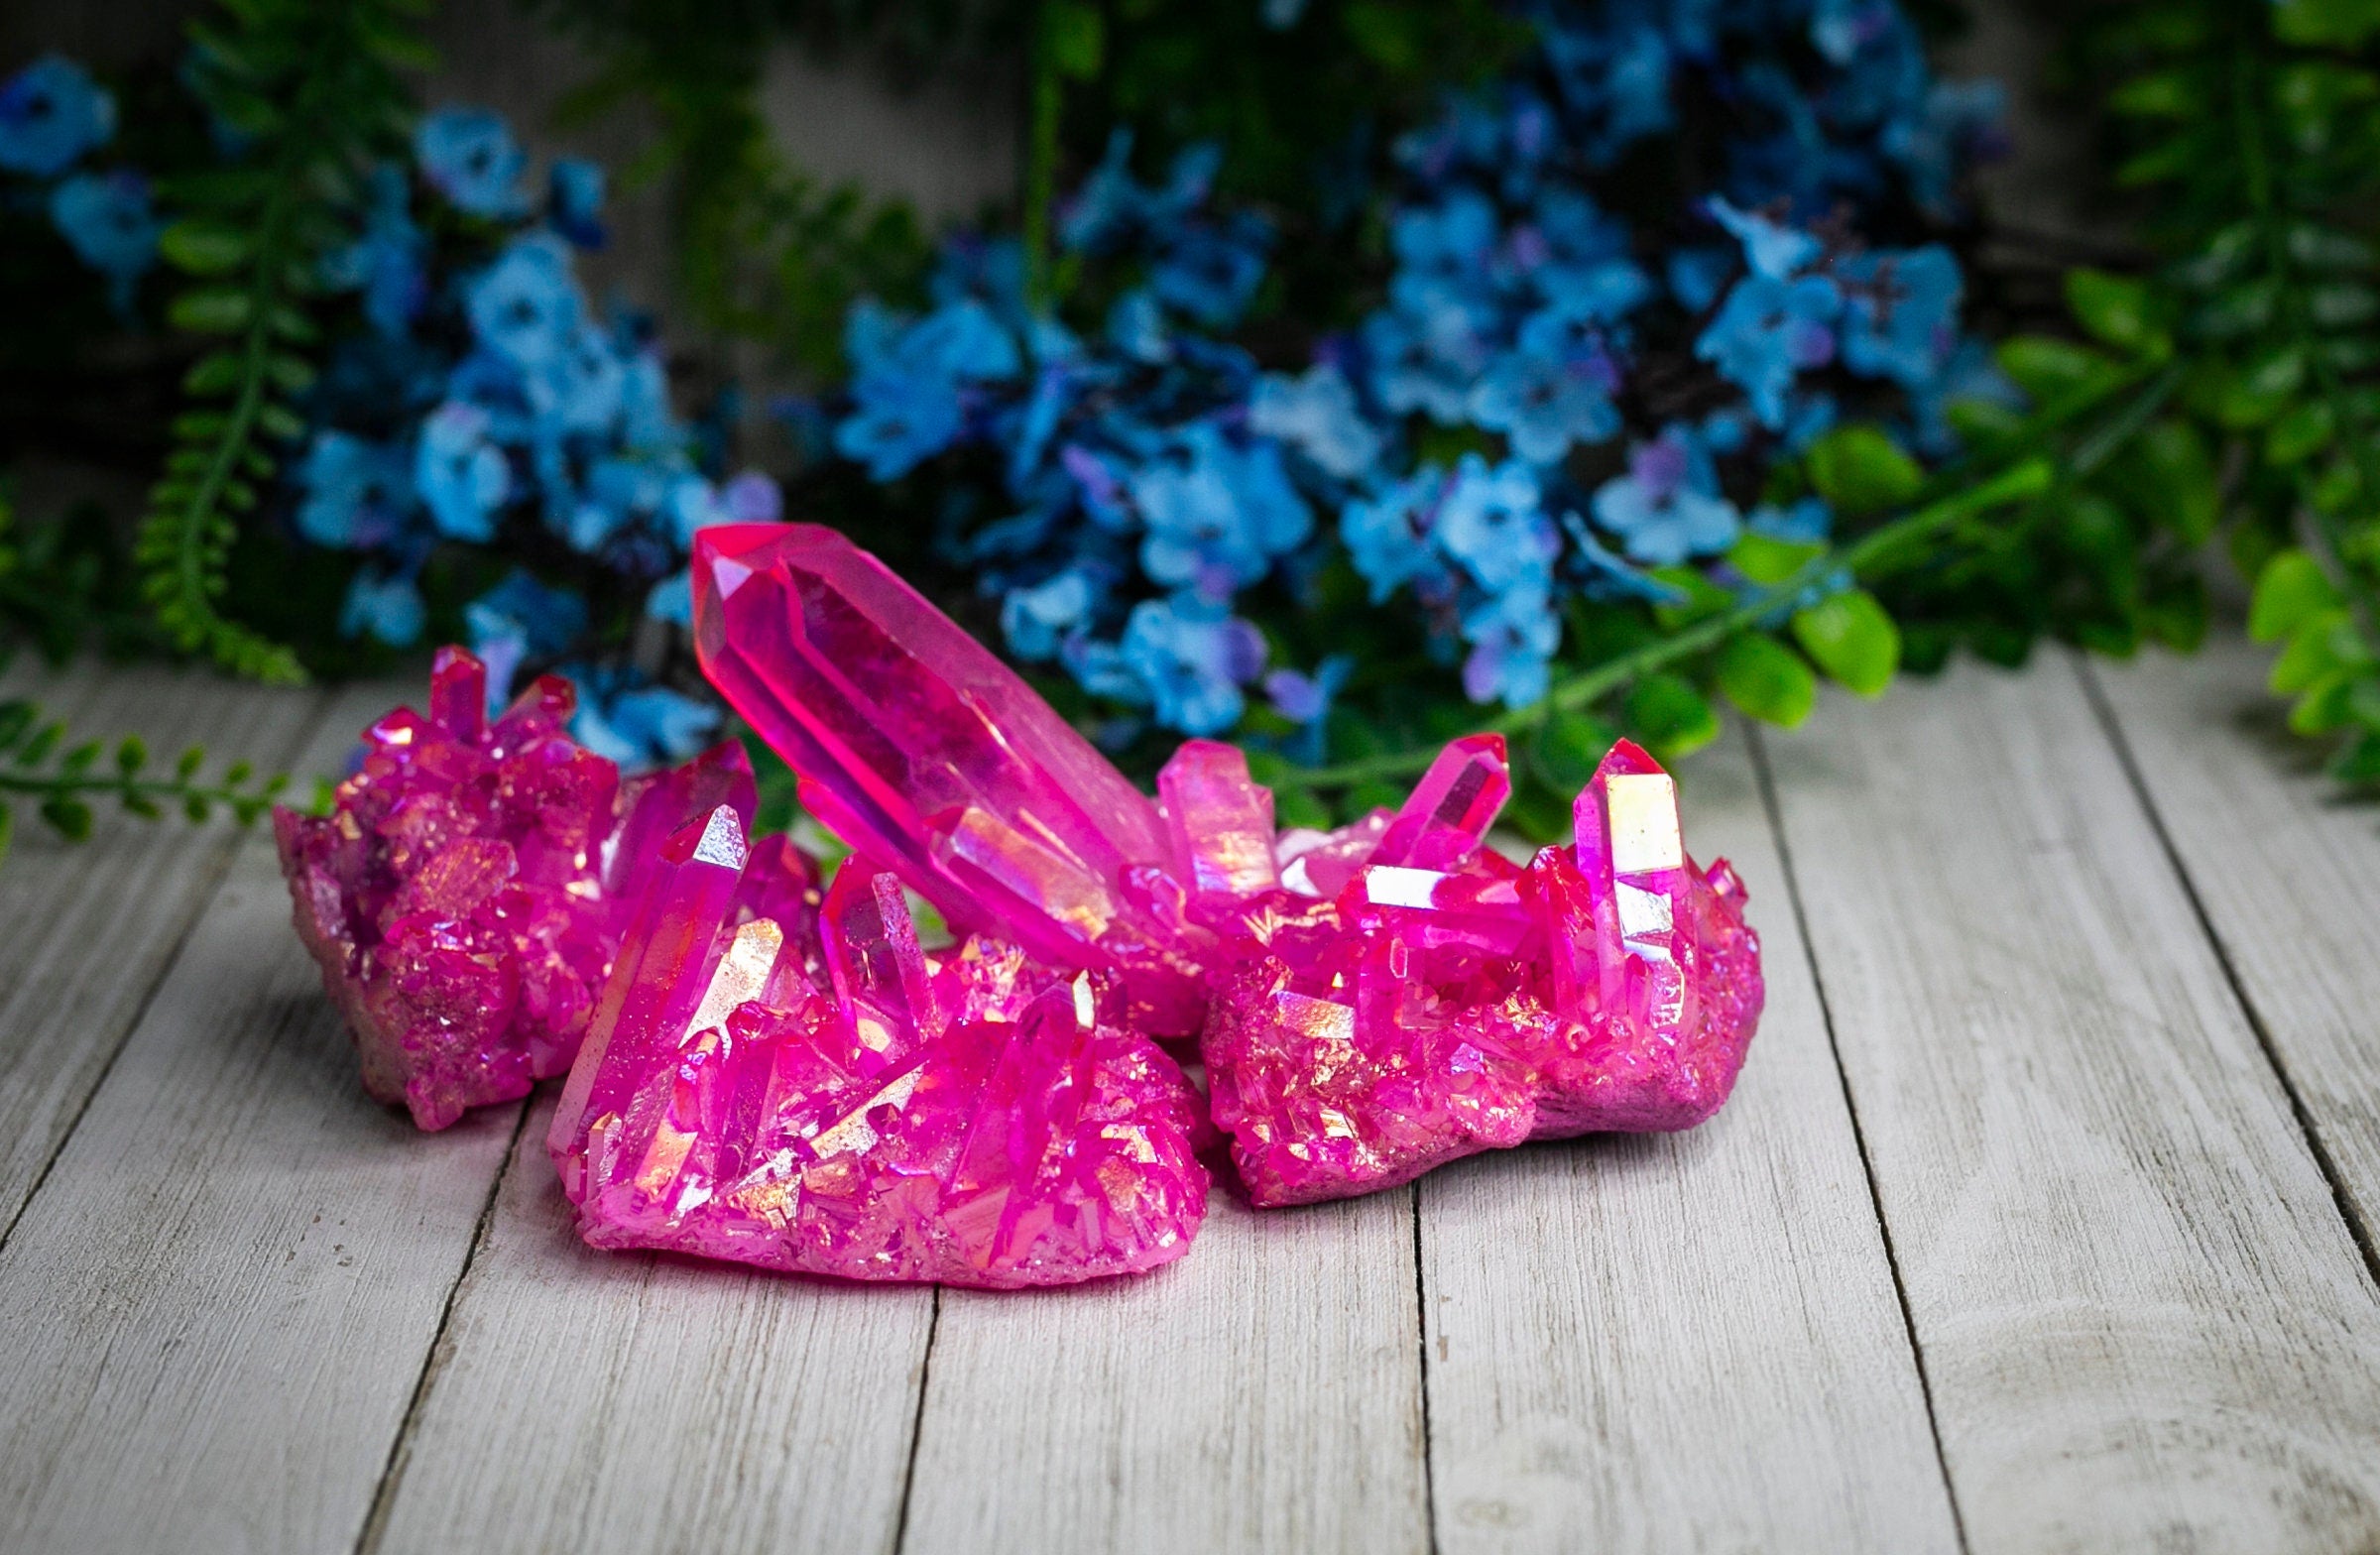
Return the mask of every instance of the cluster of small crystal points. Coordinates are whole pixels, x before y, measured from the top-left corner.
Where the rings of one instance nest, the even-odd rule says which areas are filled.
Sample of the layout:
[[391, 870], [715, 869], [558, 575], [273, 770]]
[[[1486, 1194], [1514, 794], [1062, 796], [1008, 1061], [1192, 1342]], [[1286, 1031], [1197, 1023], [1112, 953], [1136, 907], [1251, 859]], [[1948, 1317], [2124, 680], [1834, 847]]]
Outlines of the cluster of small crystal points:
[[578, 746], [565, 732], [574, 705], [568, 681], [541, 677], [499, 719], [487, 719], [484, 666], [464, 651], [445, 649], [433, 666], [428, 715], [401, 707], [366, 729], [360, 767], [337, 790], [333, 813], [318, 818], [277, 807], [273, 823], [298, 928], [354, 1036], [367, 1089], [379, 1100], [404, 1103], [421, 1129], [444, 1129], [471, 1107], [527, 1095], [535, 1080], [569, 1068], [612, 961], [627, 904], [644, 891], [658, 842], [686, 818], [728, 803], [748, 818], [756, 807], [753, 774], [739, 745], [724, 744], [681, 768], [623, 783], [613, 763]]
[[800, 776], [805, 805], [848, 841], [879, 856], [957, 925], [996, 926], [1052, 966], [1113, 972], [1123, 980], [1129, 1023], [1161, 1036], [1200, 1031], [1215, 1111], [1254, 1202], [1279, 1205], [1373, 1191], [1479, 1149], [1597, 1131], [1682, 1130], [1708, 1117], [1730, 1091], [1762, 1005], [1757, 939], [1742, 918], [1743, 887], [1724, 861], [1699, 870], [1684, 853], [1671, 779], [1634, 745], [1617, 745], [1577, 802], [1577, 846], [1547, 849], [1518, 867], [1484, 845], [1510, 785], [1500, 737], [1476, 736], [1451, 744], [1404, 804], [1329, 834], [1273, 832], [1270, 797], [1231, 747], [1191, 741], [1162, 773], [1153, 805], [1018, 678], [889, 570], [831, 531], [806, 525], [746, 525], [703, 530], [694, 546], [695, 638], [707, 674]]
[[819, 965], [798, 952], [786, 924], [812, 909], [757, 880], [739, 816], [725, 806], [666, 840], [554, 1119], [547, 1143], [586, 1240], [597, 1247], [662, 1249], [790, 1271], [1010, 1288], [1143, 1271], [1184, 1255], [1205, 1213], [1209, 1181], [1193, 1150], [1201, 1120], [1196, 1095], [1172, 1059], [1122, 1023], [1122, 1000], [1111, 979], [1085, 972], [1068, 979], [1029, 961], [1019, 947], [976, 935], [939, 957], [921, 951], [898, 879], [858, 855], [845, 862], [819, 912]]

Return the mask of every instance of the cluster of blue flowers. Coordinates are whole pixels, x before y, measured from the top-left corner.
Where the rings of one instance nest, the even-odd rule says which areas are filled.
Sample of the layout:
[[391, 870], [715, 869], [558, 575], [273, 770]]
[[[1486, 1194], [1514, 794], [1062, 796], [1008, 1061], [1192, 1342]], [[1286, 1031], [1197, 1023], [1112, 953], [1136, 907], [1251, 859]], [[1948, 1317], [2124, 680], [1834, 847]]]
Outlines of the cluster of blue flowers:
[[[775, 518], [780, 503], [774, 482], [751, 472], [717, 484], [698, 469], [692, 433], [670, 412], [664, 366], [641, 322], [598, 315], [575, 275], [575, 251], [602, 242], [600, 170], [568, 159], [551, 165], [540, 200], [530, 191], [528, 159], [501, 118], [480, 110], [447, 107], [418, 123], [413, 168], [378, 168], [356, 237], [324, 264], [327, 286], [356, 294], [365, 326], [334, 347], [314, 398], [317, 423], [296, 473], [296, 527], [309, 541], [362, 554], [344, 609], [341, 629], [404, 647], [423, 632], [427, 610], [417, 579], [440, 545], [502, 546], [515, 553], [554, 544], [643, 590], [650, 614], [683, 624], [690, 605], [684, 562], [694, 532], [708, 523]], [[464, 610], [470, 642], [489, 665], [491, 697], [502, 700], [524, 662], [562, 663], [581, 688], [578, 739], [629, 766], [683, 758], [716, 727], [718, 710], [615, 669], [566, 662], [585, 646], [591, 615], [585, 598], [518, 569]], [[443, 262], [415, 214], [416, 177], [464, 221], [469, 259]]]
[[118, 312], [130, 313], [138, 281], [156, 262], [160, 229], [149, 180], [135, 170], [84, 167], [84, 160], [113, 139], [116, 126], [115, 98], [75, 62], [51, 54], [33, 61], [0, 85], [0, 170], [33, 181], [6, 194], [11, 201], [37, 204], [79, 260], [105, 280]]
[[[925, 317], [899, 320], [869, 304], [851, 318], [852, 403], [835, 440], [883, 481], [958, 446], [998, 449], [1012, 512], [969, 531], [960, 551], [999, 597], [1012, 653], [1063, 664], [1085, 687], [1191, 735], [1232, 728], [1258, 681], [1310, 754], [1349, 664], [1267, 667], [1264, 634], [1234, 611], [1267, 579], [1297, 592], [1342, 552], [1384, 606], [1409, 593], [1432, 651], [1453, 664], [1473, 700], [1524, 705], [1546, 694], [1568, 603], [1670, 597], [1656, 570], [1686, 563], [1729, 583], [1723, 557], [1746, 530], [1823, 540], [1832, 518], [1814, 498], [1770, 508], [1745, 501], [1845, 413], [1886, 424], [1919, 453], [1946, 451], [1945, 402], [1996, 389], [1985, 356], [1960, 333], [1961, 270], [1945, 247], [1876, 243], [1945, 214], [1960, 172], [1992, 136], [1993, 89], [1934, 81], [1913, 26], [1890, 0], [1610, 0], [1532, 8], [1536, 45], [1516, 66], [1396, 146], [1403, 190], [1387, 220], [1394, 266], [1382, 303], [1351, 334], [1323, 339], [1303, 373], [1264, 372], [1223, 340], [1261, 287], [1270, 232], [1260, 220], [1210, 210], [1215, 153], [1193, 148], [1156, 186], [1134, 181], [1124, 135], [1063, 213], [1065, 247], [1134, 274], [1092, 341], [1022, 307], [1013, 251], [981, 243], [954, 250]], [[1599, 200], [1700, 157], [1711, 166], [1649, 215], [1659, 248]], [[1692, 116], [1697, 145], [1670, 138]]]

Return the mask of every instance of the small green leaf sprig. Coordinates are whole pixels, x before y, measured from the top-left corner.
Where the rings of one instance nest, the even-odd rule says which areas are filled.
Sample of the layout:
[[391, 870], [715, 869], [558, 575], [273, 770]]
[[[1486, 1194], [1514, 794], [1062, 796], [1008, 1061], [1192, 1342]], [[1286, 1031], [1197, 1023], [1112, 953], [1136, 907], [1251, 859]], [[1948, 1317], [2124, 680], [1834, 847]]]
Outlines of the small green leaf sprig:
[[183, 385], [190, 407], [172, 423], [173, 443], [134, 547], [142, 589], [166, 634], [184, 652], [200, 652], [235, 673], [272, 682], [301, 682], [305, 673], [291, 650], [222, 615], [218, 607], [239, 526], [280, 464], [277, 447], [301, 435], [305, 425], [290, 403], [315, 376], [306, 352], [319, 336], [304, 304], [320, 289], [319, 258], [346, 235], [340, 215], [358, 196], [357, 180], [372, 155], [401, 143], [412, 109], [398, 72], [431, 62], [416, 31], [422, 0], [222, 0], [220, 15], [191, 25], [194, 88], [227, 137], [245, 149], [230, 165], [173, 181], [166, 193], [183, 213], [161, 237], [163, 255], [194, 282], [170, 304], [172, 323], [217, 342], [189, 368]]
[[247, 761], [234, 761], [210, 781], [199, 778], [207, 755], [201, 746], [185, 750], [167, 774], [152, 770], [146, 743], [137, 735], [125, 736], [111, 749], [102, 741], [69, 742], [68, 727], [28, 698], [0, 699], [0, 862], [6, 859], [16, 818], [11, 798], [29, 801], [40, 820], [66, 842], [87, 841], [94, 823], [94, 802], [112, 799], [126, 812], [150, 820], [176, 810], [193, 823], [204, 823], [222, 809], [244, 828], [253, 824], [287, 788], [287, 775], [259, 777]]

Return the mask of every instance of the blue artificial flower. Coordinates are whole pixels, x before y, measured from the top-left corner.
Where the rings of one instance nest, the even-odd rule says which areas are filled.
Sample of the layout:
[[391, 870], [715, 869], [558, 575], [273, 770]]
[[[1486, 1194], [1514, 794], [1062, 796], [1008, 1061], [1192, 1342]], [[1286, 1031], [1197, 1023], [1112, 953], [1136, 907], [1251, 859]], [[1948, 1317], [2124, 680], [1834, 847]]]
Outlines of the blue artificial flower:
[[465, 283], [465, 307], [476, 338], [483, 349], [525, 374], [543, 367], [570, 347], [587, 309], [566, 247], [548, 235], [533, 234], [513, 240], [491, 265]]
[[318, 429], [293, 476], [303, 494], [295, 515], [298, 529], [311, 542], [333, 548], [374, 549], [394, 538], [413, 496], [410, 463], [402, 447], [371, 442], [338, 429]]
[[353, 242], [326, 255], [322, 263], [323, 283], [334, 290], [362, 292], [365, 317], [384, 337], [404, 336], [426, 299], [427, 288], [422, 259], [427, 242], [411, 215], [408, 182], [401, 167], [385, 163], [374, 168], [369, 178], [364, 231]]
[[1263, 278], [1271, 235], [1269, 225], [1245, 212], [1226, 227], [1201, 223], [1185, 226], [1159, 258], [1150, 275], [1149, 287], [1158, 299], [1211, 328], [1224, 328], [1238, 320]]
[[129, 311], [134, 285], [156, 260], [160, 223], [152, 208], [149, 182], [141, 175], [126, 170], [104, 174], [78, 174], [60, 180], [50, 193], [50, 216], [61, 235], [82, 261], [105, 278], [118, 311]]
[[1372, 603], [1383, 602], [1401, 585], [1427, 578], [1439, 569], [1429, 539], [1447, 480], [1436, 466], [1425, 466], [1411, 476], [1350, 500], [1342, 511], [1339, 534], [1359, 574], [1367, 578]]
[[1514, 458], [1491, 469], [1478, 453], [1465, 454], [1437, 510], [1432, 535], [1440, 550], [1465, 568], [1482, 587], [1496, 593], [1544, 576], [1559, 547], [1558, 538], [1542, 510], [1537, 473], [1526, 463]]
[[1373, 388], [1382, 406], [1394, 416], [1420, 411], [1442, 424], [1458, 424], [1466, 415], [1470, 388], [1487, 364], [1489, 349], [1473, 309], [1451, 297], [1427, 299], [1411, 295], [1406, 304], [1373, 313], [1364, 324], [1363, 341], [1371, 361]]
[[1961, 442], [1948, 418], [1949, 408], [1963, 401], [1976, 401], [2020, 410], [2025, 403], [2023, 394], [1997, 365], [1989, 349], [1978, 339], [1962, 340], [1935, 376], [1908, 388], [1914, 443], [1920, 452], [1940, 458], [1956, 452]]
[[1004, 598], [1001, 618], [1005, 639], [1014, 656], [1030, 661], [1046, 660], [1057, 654], [1064, 639], [1084, 628], [1097, 601], [1097, 591], [1085, 571], [1071, 566], [1035, 586], [1011, 589]]
[[528, 201], [518, 187], [528, 161], [503, 117], [489, 110], [457, 106], [441, 108], [424, 115], [416, 128], [415, 142], [416, 160], [425, 180], [464, 213], [491, 219], [513, 219], [526, 211]]
[[1591, 444], [1605, 441], [1618, 433], [1621, 419], [1609, 396], [1617, 386], [1616, 372], [1603, 353], [1562, 354], [1530, 349], [1525, 334], [1521, 347], [1500, 356], [1471, 390], [1467, 404], [1473, 422], [1505, 435], [1514, 455], [1540, 466], [1561, 461], [1574, 440]]
[[1067, 637], [1059, 646], [1060, 662], [1084, 689], [1097, 696], [1135, 706], [1145, 705], [1151, 700], [1148, 686], [1126, 660], [1120, 645], [1080, 634]]
[[1593, 494], [1592, 507], [1597, 522], [1621, 539], [1624, 551], [1633, 560], [1653, 565], [1675, 564], [1695, 555], [1722, 552], [1733, 541], [1739, 527], [1738, 511], [1719, 491], [1716, 471], [1687, 428], [1674, 423], [1653, 440], [1631, 448], [1628, 474], [1607, 481]]
[[952, 444], [964, 428], [964, 412], [955, 380], [932, 374], [881, 373], [862, 375], [853, 385], [853, 410], [835, 428], [835, 446], [844, 456], [867, 465], [870, 478], [880, 482], [895, 479]]
[[960, 380], [998, 381], [1017, 378], [1024, 366], [1015, 340], [985, 303], [970, 298], [945, 303], [908, 328], [899, 339], [896, 349], [900, 361], [912, 370], [929, 371]]
[[1273, 31], [1285, 31], [1295, 26], [1306, 10], [1307, 0], [1261, 0], [1260, 19], [1266, 28]]
[[548, 180], [548, 220], [553, 229], [577, 247], [592, 249], [603, 247], [607, 234], [600, 218], [606, 191], [605, 176], [601, 166], [582, 159], [560, 158], [550, 166]]
[[1119, 650], [1123, 662], [1146, 687], [1159, 724], [1197, 738], [1222, 733], [1237, 723], [1246, 705], [1241, 687], [1260, 671], [1264, 655], [1263, 637], [1251, 624], [1230, 615], [1226, 608], [1186, 595], [1140, 602], [1130, 614]]
[[1101, 162], [1059, 209], [1056, 232], [1063, 247], [1075, 251], [1097, 252], [1118, 242], [1138, 224], [1146, 197], [1129, 170], [1133, 137], [1129, 129], [1118, 127], [1111, 134]]
[[450, 538], [483, 542], [495, 538], [495, 513], [511, 493], [511, 470], [501, 450], [488, 439], [489, 418], [484, 409], [465, 403], [449, 400], [423, 419], [415, 457], [414, 483], [438, 532]]
[[1957, 346], [1957, 317], [1964, 282], [1955, 257], [1937, 244], [1912, 250], [1871, 251], [1847, 257], [1835, 266], [1844, 294], [1842, 354], [1845, 367], [1864, 376], [1889, 378], [1909, 388], [1925, 384], [1941, 373]]
[[1295, 379], [1275, 373], [1260, 378], [1250, 398], [1248, 415], [1250, 429], [1295, 446], [1325, 472], [1342, 480], [1355, 480], [1371, 468], [1383, 451], [1384, 436], [1362, 416], [1354, 388], [1338, 366], [1320, 362]]
[[81, 65], [52, 53], [33, 61], [0, 85], [0, 169], [47, 179], [60, 174], [86, 153], [108, 142], [115, 130], [115, 103], [112, 94], [97, 85]]
[[1105, 329], [1108, 343], [1129, 358], [1145, 365], [1160, 365], [1171, 360], [1175, 353], [1166, 328], [1162, 305], [1148, 288], [1134, 288], [1122, 295], [1108, 312]]
[[1299, 728], [1284, 744], [1283, 751], [1290, 759], [1310, 766], [1322, 762], [1329, 715], [1337, 695], [1353, 672], [1356, 661], [1353, 656], [1341, 654], [1325, 657], [1310, 675], [1292, 668], [1275, 669], [1263, 678], [1263, 688], [1275, 711]]
[[650, 686], [615, 689], [618, 677], [582, 671], [569, 673], [578, 690], [578, 708], [569, 729], [573, 739], [588, 749], [617, 763], [626, 774], [687, 760], [700, 751], [718, 727], [722, 715], [717, 707], [665, 687]]
[[1483, 274], [1500, 233], [1495, 207], [1482, 192], [1466, 187], [1456, 187], [1434, 205], [1418, 204], [1402, 207], [1391, 220], [1390, 244], [1401, 269], [1459, 277]]
[[1212, 422], [1195, 422], [1176, 431], [1165, 454], [1133, 472], [1130, 490], [1147, 531], [1139, 552], [1143, 570], [1161, 585], [1195, 587], [1210, 597], [1221, 598], [1265, 576], [1273, 559], [1302, 544], [1312, 532], [1312, 512], [1290, 481], [1275, 444], [1261, 441], [1243, 445], [1229, 438]]
[[1681, 248], [1673, 252], [1666, 263], [1667, 281], [1673, 297], [1690, 312], [1699, 314], [1710, 308], [1718, 299], [1736, 264], [1736, 256], [1725, 247]]
[[1606, 30], [1560, 25], [1549, 15], [1540, 21], [1540, 43], [1570, 109], [1593, 126], [1584, 137], [1583, 152], [1594, 166], [1607, 166], [1636, 141], [1668, 129], [1675, 120], [1669, 91], [1675, 61], [1670, 41], [1654, 24], [1628, 20]]
[[587, 603], [576, 592], [547, 585], [517, 566], [495, 587], [464, 606], [464, 617], [469, 644], [486, 667], [490, 714], [498, 713], [510, 699], [512, 686], [523, 662], [529, 658], [549, 657], [567, 651], [585, 635], [590, 621]]
[[1787, 281], [1757, 271], [1737, 281], [1718, 313], [1696, 342], [1696, 356], [1713, 363], [1722, 376], [1743, 388], [1754, 414], [1771, 429], [1784, 425], [1787, 396], [1799, 371], [1826, 365], [1837, 346], [1831, 325], [1844, 306], [1843, 295], [1833, 281], [1818, 275]]
[[1614, 322], [1623, 318], [1651, 296], [1652, 282], [1636, 264], [1624, 259], [1608, 259], [1591, 262], [1550, 264], [1535, 272], [1533, 280], [1552, 310], [1573, 319]]
[[1784, 281], [1818, 259], [1824, 247], [1816, 237], [1783, 224], [1757, 212], [1741, 210], [1725, 199], [1714, 197], [1705, 203], [1710, 214], [1741, 244], [1746, 262], [1755, 276]]
[[1946, 218], [1954, 214], [1952, 194], [1961, 166], [2002, 155], [2007, 148], [2004, 87], [1995, 80], [1933, 83], [1926, 92], [1922, 109], [1917, 115], [1898, 117], [1885, 126], [1879, 137], [1880, 148], [1902, 168], [1910, 181], [1913, 202], [1930, 215]]
[[387, 574], [368, 563], [354, 575], [343, 603], [339, 623], [340, 635], [350, 638], [367, 634], [390, 647], [407, 648], [419, 639], [426, 619], [426, 607], [417, 587], [410, 576]]
[[[573, 435], [608, 437], [624, 419], [629, 392], [629, 364], [624, 361], [612, 333], [590, 320], [580, 320], [528, 373], [523, 385], [524, 397], [537, 432], [547, 437]], [[650, 442], [675, 442], [674, 427]]]
[[1497, 700], [1517, 708], [1540, 700], [1548, 693], [1550, 660], [1560, 644], [1560, 626], [1544, 579], [1526, 581], [1494, 594], [1463, 615], [1461, 626], [1464, 639], [1474, 646], [1461, 671], [1466, 694], [1475, 702]]
[[1569, 558], [1580, 579], [1580, 592], [1591, 601], [1636, 599], [1657, 604], [1678, 603], [1685, 597], [1683, 591], [1647, 574], [1605, 546], [1576, 513], [1564, 513], [1561, 526], [1573, 543]]
[[1755, 508], [1747, 517], [1747, 527], [1751, 532], [1772, 538], [1800, 543], [1824, 543], [1831, 534], [1833, 515], [1831, 507], [1822, 497], [1810, 496], [1784, 506], [1765, 504]]

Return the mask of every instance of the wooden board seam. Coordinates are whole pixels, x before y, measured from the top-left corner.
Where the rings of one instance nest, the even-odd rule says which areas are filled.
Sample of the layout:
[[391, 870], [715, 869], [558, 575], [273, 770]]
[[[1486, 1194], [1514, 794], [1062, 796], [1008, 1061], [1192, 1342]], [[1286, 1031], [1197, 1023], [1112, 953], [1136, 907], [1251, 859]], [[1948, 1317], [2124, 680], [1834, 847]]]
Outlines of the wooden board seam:
[[1777, 851], [1788, 899], [1810, 973], [1869, 1197], [1924, 1404], [1935, 1457], [1960, 1550], [1971, 1550], [1964, 1508], [1950, 1472], [1931, 1376], [1917, 1331], [1900, 1258], [1883, 1205], [1869, 1144], [1842, 1052], [1826, 977], [1809, 924], [1791, 843], [1783, 819], [1768, 752], [1760, 730], [1747, 719], [1743, 723], [1761, 801]]
[[2240, 974], [2232, 950], [2214, 924], [2193, 875], [2167, 826], [2098, 675], [2080, 654], [2069, 650], [2069, 659], [2168, 864], [2178, 880], [2193, 914], [2208, 942], [2228, 989], [2287, 1101], [2296, 1126], [2331, 1194], [2334, 1209], [2360, 1255], [2367, 1279], [2380, 1291], [2380, 1251], [2371, 1229], [2355, 1213], [2346, 1182], [2262, 1013]]
[[892, 1548], [898, 1555], [905, 1547], [916, 1466], [930, 1381], [932, 1360], [942, 1309], [943, 1287], [938, 1283], [933, 1286], [927, 1334], [920, 1360], [916, 1398], [912, 1412], [910, 1439], [904, 1461], [901, 1489], [895, 1518]]

